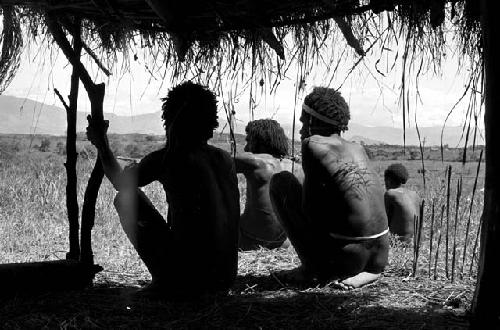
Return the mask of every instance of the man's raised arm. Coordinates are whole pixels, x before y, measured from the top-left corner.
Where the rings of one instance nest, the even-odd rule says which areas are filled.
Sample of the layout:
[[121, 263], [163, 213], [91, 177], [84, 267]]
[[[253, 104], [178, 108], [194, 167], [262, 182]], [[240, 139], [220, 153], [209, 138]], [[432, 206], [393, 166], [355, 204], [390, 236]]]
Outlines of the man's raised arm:
[[97, 148], [99, 157], [101, 161], [105, 175], [110, 181], [117, 191], [123, 188], [125, 182], [129, 182], [132, 180], [126, 180], [122, 175], [122, 169], [109, 146], [107, 134], [109, 123], [107, 120], [102, 128], [93, 124], [91, 116], [87, 116], [88, 124], [86, 131], [87, 137], [92, 144]]
[[242, 153], [238, 153], [234, 159], [237, 174], [238, 173], [242, 173], [244, 174], [253, 171], [261, 165], [262, 160], [258, 159], [253, 153], [249, 152], [244, 152]]

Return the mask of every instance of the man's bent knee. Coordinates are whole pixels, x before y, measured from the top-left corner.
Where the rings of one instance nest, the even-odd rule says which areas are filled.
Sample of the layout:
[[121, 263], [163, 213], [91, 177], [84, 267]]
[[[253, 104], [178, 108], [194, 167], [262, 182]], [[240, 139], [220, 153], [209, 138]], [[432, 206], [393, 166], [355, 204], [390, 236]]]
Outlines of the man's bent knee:
[[139, 201], [139, 197], [136, 189], [132, 190], [127, 190], [118, 192], [114, 199], [113, 203], [116, 210], [120, 218], [121, 222], [125, 221], [129, 221], [136, 218], [138, 213]]
[[137, 207], [141, 199], [148, 201], [147, 197], [144, 194], [141, 190], [136, 188], [137, 189], [130, 189], [122, 190], [118, 192], [114, 199], [114, 205], [117, 210], [120, 211], [124, 209], [128, 209], [132, 206]]

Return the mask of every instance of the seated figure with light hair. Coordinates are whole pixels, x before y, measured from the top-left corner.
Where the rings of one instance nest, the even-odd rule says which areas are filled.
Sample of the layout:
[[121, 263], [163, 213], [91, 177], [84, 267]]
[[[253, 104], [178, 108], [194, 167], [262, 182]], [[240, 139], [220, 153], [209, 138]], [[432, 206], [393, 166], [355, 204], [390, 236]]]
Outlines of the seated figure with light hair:
[[362, 146], [345, 140], [339, 135], [345, 131], [350, 117], [349, 107], [339, 92], [330, 88], [316, 87], [304, 100], [301, 117], [302, 165], [305, 177], [302, 185], [291, 173], [283, 172], [274, 175], [270, 184], [270, 194], [274, 209], [279, 219], [299, 257], [301, 264], [298, 268], [276, 274], [282, 281], [300, 284], [311, 283], [333, 283], [343, 289], [358, 288], [377, 280], [387, 264], [389, 245], [387, 216], [384, 207], [384, 190], [376, 174], [370, 166], [368, 158]]

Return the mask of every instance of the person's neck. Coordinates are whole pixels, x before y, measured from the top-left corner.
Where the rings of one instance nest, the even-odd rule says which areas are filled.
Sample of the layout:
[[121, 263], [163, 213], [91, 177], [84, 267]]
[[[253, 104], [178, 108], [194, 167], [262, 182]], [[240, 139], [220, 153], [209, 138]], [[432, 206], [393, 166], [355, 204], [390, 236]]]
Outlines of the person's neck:
[[182, 152], [202, 147], [208, 145], [207, 141], [192, 141], [194, 142], [189, 142], [177, 143], [173, 145], [166, 144], [166, 147], [169, 151], [174, 152]]
[[341, 137], [340, 133], [339, 132], [325, 131], [313, 131], [310, 136], [319, 135], [317, 136], [330, 137]]

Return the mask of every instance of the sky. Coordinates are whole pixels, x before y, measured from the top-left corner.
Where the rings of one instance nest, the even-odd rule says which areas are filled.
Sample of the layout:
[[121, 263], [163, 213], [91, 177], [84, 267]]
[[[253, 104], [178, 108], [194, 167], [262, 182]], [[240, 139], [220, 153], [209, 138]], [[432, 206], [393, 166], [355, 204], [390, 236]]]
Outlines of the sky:
[[[275, 93], [271, 95], [268, 90], [262, 94], [256, 93], [257, 105], [254, 111], [254, 119], [271, 117], [283, 123], [291, 125], [294, 111], [299, 116], [303, 98], [315, 86], [325, 86], [332, 80], [331, 87], [337, 87], [345, 80], [340, 90], [350, 107], [351, 113], [351, 121], [366, 126], [379, 126], [402, 127], [402, 115], [399, 100], [399, 90], [401, 75], [397, 69], [383, 77], [375, 69], [376, 56], [369, 54], [350, 76], [347, 73], [357, 59], [347, 60], [332, 79], [326, 72], [325, 66], [315, 66], [306, 80], [304, 91], [295, 98], [295, 70], [291, 69], [287, 77], [283, 79]], [[53, 87], [58, 88], [62, 95], [68, 95], [71, 69], [63, 55], [56, 50], [31, 45], [23, 54], [20, 67], [17, 75], [3, 94], [30, 99], [51, 105], [62, 106], [53, 91]], [[160, 111], [161, 107], [160, 98], [165, 96], [171, 87], [170, 83], [151, 76], [140, 60], [131, 64], [130, 74], [114, 75], [106, 79], [102, 75], [98, 76], [95, 68], [93, 74], [97, 77], [96, 81], [106, 81], [106, 92], [104, 111], [120, 115], [135, 115]], [[415, 102], [412, 98], [409, 125], [414, 126], [414, 111], [417, 111], [418, 125], [422, 127], [431, 126], [442, 126], [449, 111], [462, 95], [466, 81], [466, 71], [456, 72], [459, 66], [456, 58], [451, 56], [443, 63], [441, 76], [430, 73], [423, 74], [419, 81], [420, 102]], [[236, 120], [243, 125], [250, 119], [249, 102], [249, 93], [247, 92], [235, 100]], [[465, 104], [461, 104], [449, 118], [447, 125], [458, 126], [463, 123]], [[80, 89], [79, 104], [79, 111], [91, 111], [82, 85]], [[228, 82], [228, 86], [232, 86], [233, 82]], [[413, 96], [415, 90], [411, 88]]]

